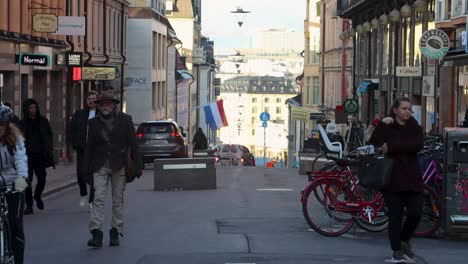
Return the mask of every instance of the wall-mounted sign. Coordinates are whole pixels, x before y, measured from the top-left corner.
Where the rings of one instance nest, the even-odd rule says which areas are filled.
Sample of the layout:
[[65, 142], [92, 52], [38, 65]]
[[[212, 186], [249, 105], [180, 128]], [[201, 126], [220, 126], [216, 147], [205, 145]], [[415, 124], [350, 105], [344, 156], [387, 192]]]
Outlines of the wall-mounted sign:
[[344, 112], [347, 114], [355, 114], [358, 112], [359, 108], [359, 104], [357, 100], [355, 99], [345, 99], [344, 106]]
[[37, 66], [46, 67], [50, 65], [50, 59], [49, 55], [43, 54], [34, 54], [24, 53], [20, 53], [19, 58], [19, 63], [20, 65], [31, 66]]
[[82, 67], [82, 80], [114, 80], [116, 77], [116, 68], [112, 67]]
[[56, 33], [54, 34], [61, 35], [85, 35], [85, 17], [71, 16], [59, 16], [58, 19], [58, 28]]
[[219, 78], [214, 78], [213, 85], [216, 86], [220, 86], [221, 84], [221, 79]]
[[65, 66], [66, 64], [66, 54], [64, 53], [60, 53], [56, 55], [56, 60], [55, 62], [57, 66]]
[[51, 33], [55, 33], [58, 29], [58, 17], [54, 14], [46, 14], [38, 13], [33, 16], [33, 30], [36, 32]]
[[311, 120], [320, 120], [325, 119], [325, 114], [320, 112], [316, 112], [318, 113], [310, 113], [309, 118]]
[[82, 65], [82, 61], [83, 53], [79, 52], [68, 52], [67, 55], [67, 65], [70, 66], [80, 66]]
[[428, 31], [424, 32], [420, 39], [419, 44], [420, 50], [422, 54], [426, 57], [430, 59], [439, 59], [445, 56], [449, 49], [449, 38], [445, 32], [441, 30], [437, 29], [433, 29]]
[[401, 66], [397, 66], [396, 69], [396, 76], [403, 77], [413, 77], [422, 76], [422, 71], [421, 67], [410, 66], [410, 67]]

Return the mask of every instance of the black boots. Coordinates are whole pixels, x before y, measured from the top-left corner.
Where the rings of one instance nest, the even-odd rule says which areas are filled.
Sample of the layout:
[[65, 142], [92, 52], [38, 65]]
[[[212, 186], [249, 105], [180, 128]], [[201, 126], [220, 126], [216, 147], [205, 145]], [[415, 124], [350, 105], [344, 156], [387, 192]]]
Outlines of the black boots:
[[121, 235], [116, 228], [111, 228], [109, 232], [110, 237], [109, 246], [120, 246], [119, 235]]
[[88, 239], [88, 246], [91, 247], [98, 248], [102, 247], [103, 233], [101, 230], [93, 229], [95, 230], [91, 230], [92, 237], [89, 241]]

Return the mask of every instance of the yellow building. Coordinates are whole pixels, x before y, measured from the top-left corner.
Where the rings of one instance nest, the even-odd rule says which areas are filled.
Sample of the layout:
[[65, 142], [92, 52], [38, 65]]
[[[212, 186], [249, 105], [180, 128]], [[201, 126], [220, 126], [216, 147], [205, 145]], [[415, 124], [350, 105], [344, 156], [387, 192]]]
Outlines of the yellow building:
[[[292, 80], [285, 79], [284, 77], [258, 76], [240, 76], [225, 81], [221, 87], [221, 98], [224, 102], [224, 107], [229, 126], [220, 129], [220, 139], [222, 143], [241, 144], [249, 148], [256, 158], [261, 158], [265, 155], [264, 150], [266, 147], [266, 155], [267, 159], [277, 158], [285, 160], [287, 151], [288, 143], [287, 139], [288, 131], [288, 112], [286, 100], [294, 96], [296, 93]], [[267, 127], [263, 128], [260, 118], [261, 112], [268, 112], [271, 120], [267, 122]]]
[[320, 34], [320, 15], [319, 0], [307, 0], [307, 6], [306, 17], [304, 25], [305, 37], [304, 64], [303, 92], [302, 105], [307, 108], [318, 110], [318, 106], [320, 103], [320, 88], [319, 90], [320, 71], [319, 64], [320, 60], [319, 56]]

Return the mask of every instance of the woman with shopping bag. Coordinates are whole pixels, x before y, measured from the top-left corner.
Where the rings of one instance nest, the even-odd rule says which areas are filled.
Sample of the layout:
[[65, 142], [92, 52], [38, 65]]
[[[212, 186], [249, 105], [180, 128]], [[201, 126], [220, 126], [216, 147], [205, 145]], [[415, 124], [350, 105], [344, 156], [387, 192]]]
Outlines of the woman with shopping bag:
[[[384, 152], [386, 158], [392, 159], [392, 170], [389, 185], [382, 190], [388, 211], [389, 223], [388, 231], [391, 247], [393, 251], [392, 258], [392, 262], [413, 262], [415, 257], [409, 242], [415, 231], [421, 218], [423, 206], [423, 189], [422, 172], [418, 160], [418, 153], [423, 147], [423, 129], [412, 115], [411, 103], [409, 99], [405, 97], [398, 97], [394, 102], [391, 109], [391, 113], [379, 123], [372, 135], [370, 143], [379, 148]], [[404, 208], [406, 208], [406, 221], [402, 224]]]

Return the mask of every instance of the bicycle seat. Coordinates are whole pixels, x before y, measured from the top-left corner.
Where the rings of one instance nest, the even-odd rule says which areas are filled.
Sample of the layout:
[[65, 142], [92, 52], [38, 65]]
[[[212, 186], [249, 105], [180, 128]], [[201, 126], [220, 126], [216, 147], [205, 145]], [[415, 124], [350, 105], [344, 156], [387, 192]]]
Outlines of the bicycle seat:
[[359, 167], [360, 162], [359, 160], [347, 159], [337, 158], [329, 156], [326, 157], [329, 159], [335, 161], [338, 166], [343, 167], [349, 166], [350, 167]]

